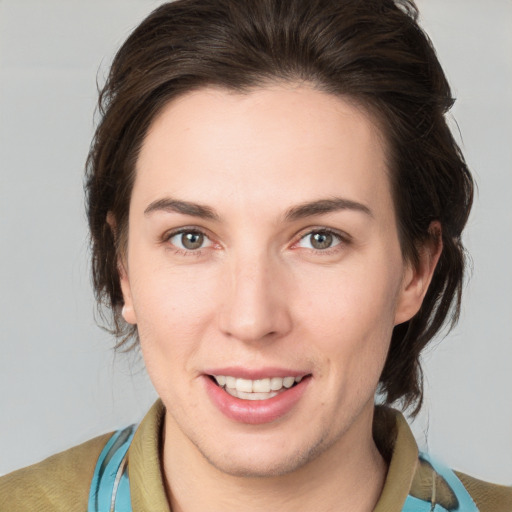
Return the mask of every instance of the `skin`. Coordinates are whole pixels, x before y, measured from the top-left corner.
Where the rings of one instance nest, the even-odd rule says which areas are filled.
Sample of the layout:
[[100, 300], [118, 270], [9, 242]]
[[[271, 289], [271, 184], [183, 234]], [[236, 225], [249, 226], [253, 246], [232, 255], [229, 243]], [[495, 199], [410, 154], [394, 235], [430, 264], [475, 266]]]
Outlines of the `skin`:
[[[382, 489], [387, 468], [374, 443], [371, 432], [375, 392], [394, 326], [411, 318], [421, 306], [441, 248], [423, 248], [417, 269], [402, 259], [386, 165], [384, 141], [376, 125], [366, 113], [349, 102], [303, 85], [278, 84], [243, 94], [212, 88], [191, 92], [167, 105], [153, 123], [140, 150], [130, 208], [127, 250], [121, 262], [125, 321], [138, 325], [141, 347], [150, 378], [167, 409], [164, 428], [163, 463], [170, 503], [175, 511], [239, 510], [242, 502], [245, 510], [372, 510]], [[254, 426], [229, 419], [214, 405], [204, 389], [206, 369], [230, 366], [258, 369], [278, 366], [311, 375], [307, 388], [296, 405], [288, 413], [274, 421]], [[335, 198], [348, 199], [350, 207], [323, 212], [305, 212], [297, 218], [285, 215], [302, 204]], [[170, 198], [208, 207], [214, 218], [158, 207]], [[182, 227], [205, 234], [202, 248], [187, 251], [176, 231]], [[332, 230], [332, 246], [315, 250], [311, 232]]]

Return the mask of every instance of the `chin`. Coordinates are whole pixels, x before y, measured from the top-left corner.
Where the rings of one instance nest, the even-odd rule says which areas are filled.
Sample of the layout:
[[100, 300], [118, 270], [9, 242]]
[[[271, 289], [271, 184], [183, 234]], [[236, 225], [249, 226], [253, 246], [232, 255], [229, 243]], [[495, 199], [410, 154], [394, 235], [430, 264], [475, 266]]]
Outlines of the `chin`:
[[222, 473], [237, 477], [252, 478], [266, 478], [283, 476], [297, 471], [309, 464], [322, 454], [333, 443], [327, 443], [320, 439], [317, 443], [304, 446], [291, 446], [286, 449], [274, 449], [268, 444], [262, 449], [257, 442], [250, 448], [226, 447], [222, 453], [217, 452], [213, 453], [203, 447], [196, 445], [203, 457], [214, 467]]

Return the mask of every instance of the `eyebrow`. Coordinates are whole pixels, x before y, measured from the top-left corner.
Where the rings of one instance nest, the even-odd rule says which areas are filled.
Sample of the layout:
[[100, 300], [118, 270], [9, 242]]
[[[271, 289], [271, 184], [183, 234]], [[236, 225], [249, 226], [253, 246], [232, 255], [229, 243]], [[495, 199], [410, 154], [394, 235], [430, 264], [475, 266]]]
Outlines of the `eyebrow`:
[[174, 212], [201, 218], [218, 221], [219, 217], [217, 213], [215, 213], [213, 209], [207, 206], [186, 201], [178, 200], [171, 198], [163, 198], [153, 202], [145, 209], [144, 214], [147, 215], [157, 211]]
[[[364, 204], [344, 198], [335, 197], [333, 198], [316, 200], [297, 205], [287, 210], [284, 216], [285, 221], [289, 222], [312, 216], [320, 215], [342, 210], [351, 210], [358, 211], [373, 217], [372, 211]], [[148, 215], [156, 211], [173, 212], [216, 221], [220, 221], [220, 216], [209, 206], [171, 198], [163, 198], [153, 202], [145, 209], [144, 214]]]
[[293, 221], [312, 216], [330, 213], [341, 210], [353, 210], [361, 212], [373, 218], [373, 213], [370, 208], [363, 204], [349, 199], [334, 197], [335, 198], [324, 199], [303, 203], [289, 209], [285, 214], [285, 220], [289, 221]]

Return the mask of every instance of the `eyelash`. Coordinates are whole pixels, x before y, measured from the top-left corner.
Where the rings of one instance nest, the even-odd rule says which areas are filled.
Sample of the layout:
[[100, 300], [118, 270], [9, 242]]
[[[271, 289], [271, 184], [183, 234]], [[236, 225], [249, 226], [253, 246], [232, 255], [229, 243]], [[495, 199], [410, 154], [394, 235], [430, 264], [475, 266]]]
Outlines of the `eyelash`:
[[206, 248], [210, 247], [210, 245], [206, 247], [198, 248], [197, 250], [185, 249], [176, 246], [169, 241], [176, 236], [183, 234], [189, 234], [202, 235], [206, 240], [210, 241], [211, 245], [214, 245], [211, 239], [203, 230], [196, 228], [191, 228], [184, 227], [167, 233], [163, 237], [162, 241], [166, 244], [168, 249], [172, 250], [175, 254], [183, 256], [201, 256]]
[[330, 255], [338, 252], [342, 247], [350, 243], [350, 237], [347, 235], [340, 232], [329, 228], [319, 227], [317, 228], [310, 228], [299, 236], [298, 241], [293, 244], [293, 248], [297, 247], [301, 241], [316, 234], [332, 236], [336, 243], [324, 249], [315, 249], [314, 247], [308, 248], [303, 248], [311, 252], [321, 255]]
[[[215, 245], [209, 236], [203, 230], [196, 228], [191, 228], [184, 227], [167, 233], [163, 236], [162, 242], [168, 245], [175, 254], [185, 256], [199, 256], [203, 255], [205, 249]], [[323, 255], [329, 255], [339, 251], [341, 248], [340, 246], [349, 244], [351, 240], [349, 236], [332, 229], [320, 227], [318, 228], [310, 228], [299, 236], [297, 241], [293, 243], [292, 248], [297, 248], [298, 244], [309, 236], [316, 234], [331, 236], [338, 242], [326, 249], [304, 248], [310, 252]], [[177, 247], [169, 241], [180, 234], [191, 234], [200, 235], [210, 242], [209, 246], [198, 248], [197, 250], [189, 249], [184, 249]]]

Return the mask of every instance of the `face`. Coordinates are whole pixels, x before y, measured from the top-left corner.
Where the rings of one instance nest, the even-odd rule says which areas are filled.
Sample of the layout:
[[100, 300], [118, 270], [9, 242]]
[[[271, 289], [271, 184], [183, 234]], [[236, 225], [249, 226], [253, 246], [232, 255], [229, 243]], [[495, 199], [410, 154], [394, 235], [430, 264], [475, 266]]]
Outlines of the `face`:
[[190, 93], [170, 103], [154, 121], [141, 148], [130, 207], [127, 250], [123, 260], [124, 319], [136, 325], [149, 376], [167, 408], [165, 429], [174, 429], [184, 442], [222, 472], [239, 475], [275, 475], [295, 471], [323, 454], [370, 442], [374, 394], [387, 353], [393, 326], [410, 318], [420, 306], [426, 279], [403, 260], [399, 244], [382, 137], [369, 116], [347, 101], [307, 87], [275, 86], [242, 94], [211, 88]]

